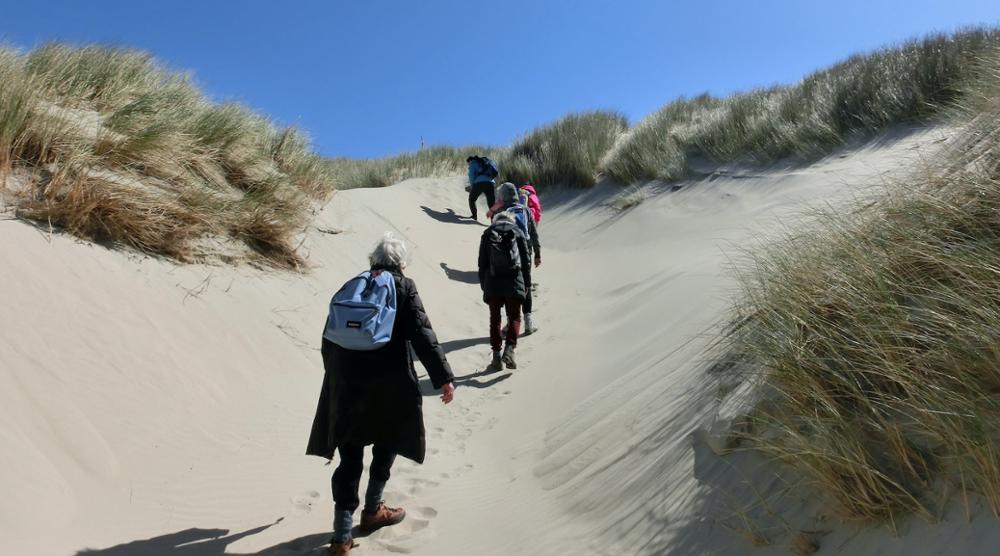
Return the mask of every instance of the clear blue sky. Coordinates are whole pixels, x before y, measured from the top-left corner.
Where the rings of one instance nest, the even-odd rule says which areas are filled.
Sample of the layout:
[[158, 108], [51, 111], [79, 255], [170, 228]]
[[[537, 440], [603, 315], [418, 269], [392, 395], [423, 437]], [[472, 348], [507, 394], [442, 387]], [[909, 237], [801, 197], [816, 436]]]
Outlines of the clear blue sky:
[[1000, 24], [999, 0], [725, 0], [494, 0], [160, 0], [0, 0], [0, 39], [24, 49], [51, 40], [136, 47], [149, 51], [174, 69], [186, 70], [214, 98], [239, 100], [285, 124], [295, 124], [309, 132], [318, 151], [325, 155], [380, 156], [417, 148], [422, 135], [427, 144], [508, 144], [519, 135], [572, 111], [599, 108], [617, 109], [635, 121], [675, 97], [703, 93], [723, 94], [762, 85], [786, 83], [857, 52], [934, 31], [945, 31], [969, 24]]

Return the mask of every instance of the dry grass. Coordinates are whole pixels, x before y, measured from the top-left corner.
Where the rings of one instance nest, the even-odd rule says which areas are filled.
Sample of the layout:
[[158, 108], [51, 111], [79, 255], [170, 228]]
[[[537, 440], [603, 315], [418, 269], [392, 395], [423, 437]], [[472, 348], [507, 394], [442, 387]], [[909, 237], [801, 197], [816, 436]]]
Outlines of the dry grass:
[[628, 184], [658, 179], [670, 181], [685, 177], [689, 158], [701, 155], [720, 162], [746, 158], [761, 163], [792, 155], [808, 159], [825, 153], [854, 135], [874, 133], [896, 123], [923, 121], [937, 113], [938, 108], [955, 100], [976, 59], [991, 47], [1000, 44], [1000, 31], [989, 29], [970, 29], [951, 35], [936, 35], [852, 58], [808, 76], [795, 85], [760, 89], [722, 99], [705, 96], [675, 100], [640, 122], [619, 139], [601, 162], [600, 171], [617, 182]]
[[552, 124], [537, 129], [526, 135], [500, 154], [499, 161], [501, 180], [521, 184], [531, 182], [537, 186], [548, 187], [553, 186], [588, 187], [594, 185], [600, 159], [628, 127], [627, 118], [614, 112], [596, 111], [569, 115]]
[[585, 187], [594, 185], [598, 162], [620, 134], [628, 127], [624, 116], [612, 112], [597, 111], [580, 114], [571, 114], [551, 124], [532, 131], [507, 148], [472, 146], [460, 148], [441, 146], [381, 159], [334, 159], [329, 163], [339, 189], [350, 189], [360, 187], [384, 187], [413, 177], [438, 177], [464, 174], [467, 169], [465, 160], [470, 155], [479, 154], [489, 156], [497, 160], [500, 168], [499, 180], [520, 183], [530, 182], [542, 188], [558, 185]]
[[441, 177], [465, 174], [467, 170], [466, 157], [473, 155], [486, 155], [496, 158], [498, 150], [490, 147], [474, 146], [462, 147], [436, 146], [381, 159], [363, 159], [337, 158], [327, 161], [328, 168], [335, 179], [337, 189], [341, 190], [370, 187], [385, 187], [411, 178], [428, 177]]
[[185, 76], [163, 70], [145, 53], [97, 47], [75, 48], [54, 43], [25, 54], [0, 48], [0, 178], [15, 171], [32, 173], [31, 187], [8, 193], [20, 217], [40, 220], [86, 238], [126, 244], [144, 251], [185, 260], [204, 254], [196, 247], [203, 238], [221, 237], [251, 249], [261, 260], [283, 266], [296, 266], [301, 263], [294, 249], [294, 236], [304, 228], [309, 207], [331, 195], [333, 182], [329, 166], [309, 149], [308, 141], [293, 128], [277, 128], [270, 121], [234, 103], [212, 104]]
[[744, 276], [743, 294], [735, 316], [747, 323], [723, 341], [730, 355], [747, 357], [758, 365], [768, 384], [781, 394], [778, 401], [758, 411], [756, 446], [801, 471], [840, 505], [846, 515], [865, 521], [894, 523], [902, 515], [916, 512], [931, 517], [949, 492], [978, 493], [1000, 514], [1000, 261], [1000, 53], [996, 52], [963, 102], [970, 120], [961, 139], [944, 151], [936, 162], [890, 189], [882, 200], [851, 211], [825, 214], [817, 229], [789, 237], [754, 257]]

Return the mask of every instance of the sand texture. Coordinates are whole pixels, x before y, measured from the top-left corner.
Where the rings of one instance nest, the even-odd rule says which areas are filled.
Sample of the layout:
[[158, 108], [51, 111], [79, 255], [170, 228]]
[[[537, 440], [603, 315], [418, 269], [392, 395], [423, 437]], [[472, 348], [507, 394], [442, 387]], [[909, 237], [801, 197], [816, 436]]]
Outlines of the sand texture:
[[806, 166], [761, 169], [709, 168], [688, 181], [640, 190], [644, 202], [622, 213], [609, 207], [620, 191], [607, 186], [588, 191], [543, 192], [543, 266], [536, 272], [538, 333], [521, 341], [518, 370], [488, 374], [487, 315], [476, 281], [476, 256], [482, 225], [456, 216], [468, 213], [461, 178], [412, 180], [384, 189], [339, 192], [306, 232], [302, 249], [313, 268], [305, 274], [216, 265], [181, 265], [93, 245], [12, 219], [0, 221], [2, 307], [0, 337], [0, 554], [124, 556], [247, 554], [283, 555], [320, 554], [331, 528], [330, 468], [319, 458], [303, 456], [322, 375], [318, 344], [330, 294], [365, 265], [368, 252], [384, 231], [393, 230], [411, 245], [409, 274], [415, 281], [457, 376], [456, 401], [445, 407], [423, 379], [429, 460], [422, 467], [399, 459], [387, 490], [387, 501], [409, 511], [404, 523], [362, 539], [355, 554], [787, 554], [795, 543], [818, 541], [821, 554], [934, 554], [985, 553], [1000, 540], [995, 520], [971, 501], [971, 522], [959, 505], [941, 524], [902, 523], [896, 536], [883, 528], [862, 530], [845, 523], [806, 488], [784, 488], [792, 479], [750, 452], [718, 456], [703, 439], [728, 414], [719, 412], [719, 381], [703, 351], [718, 331], [737, 283], [729, 268], [749, 248], [798, 225], [803, 207], [847, 203], [931, 153], [946, 131], [898, 133]]

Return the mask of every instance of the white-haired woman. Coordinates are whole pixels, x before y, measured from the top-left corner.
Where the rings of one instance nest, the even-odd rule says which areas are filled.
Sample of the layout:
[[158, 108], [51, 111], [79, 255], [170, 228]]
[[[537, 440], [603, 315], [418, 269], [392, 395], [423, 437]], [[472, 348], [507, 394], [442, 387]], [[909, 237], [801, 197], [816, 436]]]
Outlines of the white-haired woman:
[[336, 450], [340, 455], [340, 462], [332, 477], [332, 493], [335, 506], [334, 535], [328, 552], [333, 555], [347, 555], [353, 545], [351, 534], [354, 512], [360, 504], [359, 489], [363, 466], [363, 448], [373, 444], [373, 456], [359, 529], [368, 532], [402, 521], [406, 513], [400, 508], [390, 508], [383, 502], [383, 492], [397, 454], [422, 464], [425, 456], [425, 432], [422, 414], [422, 398], [411, 356], [411, 347], [423, 364], [435, 389], [441, 389], [443, 403], [450, 403], [454, 394], [453, 375], [428, 318], [414, 282], [403, 275], [407, 253], [404, 242], [387, 233], [369, 256], [372, 271], [390, 272], [394, 276], [397, 298], [397, 310], [391, 339], [386, 346], [370, 351], [347, 350], [325, 339], [322, 348], [325, 376], [307, 450], [308, 454], [332, 459]]

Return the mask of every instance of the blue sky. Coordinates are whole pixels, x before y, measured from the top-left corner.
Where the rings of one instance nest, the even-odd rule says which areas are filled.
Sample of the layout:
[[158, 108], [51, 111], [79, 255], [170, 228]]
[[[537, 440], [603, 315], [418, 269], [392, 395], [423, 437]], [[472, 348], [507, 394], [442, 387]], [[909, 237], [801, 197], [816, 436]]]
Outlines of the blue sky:
[[969, 24], [1000, 24], [1000, 2], [993, 0], [848, 0], [826, 1], [796, 0], [510, 0], [490, 2], [451, 0], [171, 0], [167, 1], [111, 0], [0, 0], [0, 40], [24, 49], [51, 40], [135, 47], [149, 51], [172, 68], [187, 71], [214, 98], [239, 100], [283, 123], [296, 125], [309, 132], [318, 151], [329, 156], [381, 156], [418, 148], [422, 137], [429, 144], [508, 144], [522, 133], [573, 111], [600, 108], [619, 110], [634, 122], [673, 98], [706, 92], [721, 94], [776, 83], [787, 83], [857, 52], [935, 31], [948, 31]]

